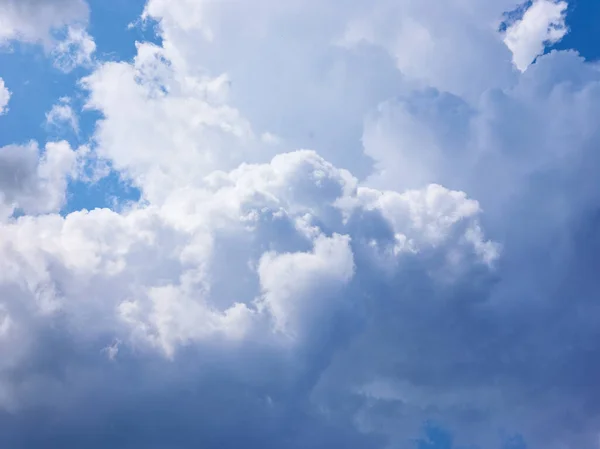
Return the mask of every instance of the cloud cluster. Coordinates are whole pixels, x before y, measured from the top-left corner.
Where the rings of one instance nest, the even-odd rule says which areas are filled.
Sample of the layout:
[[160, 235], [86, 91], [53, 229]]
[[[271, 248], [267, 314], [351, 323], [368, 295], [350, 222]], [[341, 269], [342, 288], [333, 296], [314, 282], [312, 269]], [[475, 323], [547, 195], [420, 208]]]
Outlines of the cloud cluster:
[[32, 43], [40, 42], [46, 44], [51, 43], [53, 31], [75, 23], [87, 23], [89, 12], [89, 6], [85, 0], [1, 0], [0, 5], [0, 44], [6, 44], [13, 40], [17, 40]]
[[62, 71], [67, 73], [80, 66], [89, 67], [92, 63], [92, 56], [96, 49], [96, 44], [92, 38], [83, 27], [77, 26], [78, 27], [69, 26], [66, 30], [66, 34], [63, 39], [57, 42], [51, 51], [54, 61], [55, 67]]
[[90, 65], [95, 48], [95, 43], [86, 30], [88, 20], [90, 12], [88, 3], [84, 0], [0, 0], [0, 49], [11, 45], [15, 42], [30, 44], [41, 44], [46, 52], [53, 58], [55, 67], [64, 72], [68, 72], [79, 66], [85, 66]]
[[[460, 444], [502, 448], [521, 435], [530, 447], [595, 447], [600, 427], [598, 341], [598, 202], [600, 71], [573, 52], [554, 52], [534, 59], [564, 34], [564, 3], [537, 0], [502, 32], [497, 30], [504, 13], [520, 6], [514, 1], [351, 1], [345, 9], [327, 1], [233, 2], [148, 0], [143, 18], [157, 20], [162, 44], [138, 43], [134, 60], [99, 64], [80, 82], [87, 95], [86, 109], [101, 113], [89, 146], [74, 150], [66, 142], [0, 148], [0, 444], [7, 447], [174, 448], [204, 447], [379, 448], [411, 446], [427, 421], [450, 429]], [[117, 210], [101, 209], [59, 215], [72, 179], [81, 179], [100, 160], [141, 190], [141, 200]], [[49, 122], [69, 121], [68, 104], [60, 103], [48, 117]]]
[[10, 145], [0, 148], [0, 221], [12, 216], [15, 210], [26, 214], [35, 214], [53, 212], [58, 212], [64, 203], [67, 183], [69, 177], [75, 177], [77, 172], [77, 153], [71, 149], [68, 143], [62, 142], [48, 143], [42, 153], [36, 142], [31, 142], [25, 145]]
[[525, 71], [535, 58], [542, 54], [546, 46], [560, 41], [567, 33], [565, 21], [568, 4], [564, 1], [546, 0], [536, 0], [524, 13], [522, 18], [509, 25], [506, 31], [504, 42], [513, 54], [513, 62], [520, 71]]
[[[428, 277], [441, 288], [452, 289], [476, 267], [488, 273], [499, 252], [497, 245], [484, 239], [478, 223], [479, 205], [462, 194], [434, 185], [422, 191], [399, 193], [357, 188], [355, 178], [331, 165], [310, 150], [278, 155], [268, 164], [244, 166], [230, 172], [216, 172], [206, 179], [204, 188], [180, 190], [161, 206], [137, 207], [121, 214], [108, 210], [82, 211], [63, 217], [57, 215], [25, 216], [2, 226], [2, 280], [4, 304], [3, 348], [6, 355], [2, 365], [3, 407], [27, 415], [28, 408], [43, 405], [55, 408], [54, 398], [77, 402], [79, 382], [89, 382], [84, 371], [89, 367], [71, 356], [86, 347], [95, 365], [111, 357], [115, 363], [129, 363], [127, 354], [106, 357], [101, 349], [111, 347], [114, 338], [136, 348], [152, 360], [166, 357], [185, 364], [182, 349], [191, 346], [201, 353], [189, 356], [198, 363], [218, 348], [223, 346], [220, 363], [235, 364], [239, 351], [257, 355], [246, 360], [251, 366], [227, 368], [226, 379], [233, 377], [252, 388], [261, 357], [282, 372], [282, 379], [266, 377], [262, 382], [284, 382], [284, 388], [297, 388], [320, 367], [315, 366], [314, 350], [326, 357], [354, 333], [330, 328], [336, 320], [364, 320], [360, 312], [373, 286], [361, 286], [362, 274], [379, 266], [384, 279], [394, 279], [403, 267], [427, 258], [434, 270]], [[39, 357], [40, 350], [57, 363], [58, 373], [44, 366], [22, 372], [23, 362]], [[64, 341], [64, 331], [77, 334], [77, 339]], [[153, 379], [157, 387], [173, 379]]]

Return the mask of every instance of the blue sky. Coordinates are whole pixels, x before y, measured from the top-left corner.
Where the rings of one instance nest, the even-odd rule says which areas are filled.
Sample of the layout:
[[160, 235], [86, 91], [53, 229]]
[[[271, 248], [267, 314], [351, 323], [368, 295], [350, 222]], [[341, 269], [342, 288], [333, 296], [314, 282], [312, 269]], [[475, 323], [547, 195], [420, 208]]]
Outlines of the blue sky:
[[600, 50], [597, 44], [598, 38], [600, 33], [595, 25], [600, 19], [600, 5], [596, 2], [588, 0], [580, 0], [572, 3], [568, 14], [567, 23], [570, 29], [569, 34], [554, 48], [561, 49], [576, 49], [583, 56], [591, 60], [597, 60], [600, 56]]
[[600, 118], [600, 3], [590, 0], [486, 0], [397, 0], [212, 2], [201, 0], [0, 0], [0, 446], [17, 449], [47, 448], [186, 449], [194, 447], [416, 449], [596, 447], [600, 429], [599, 294], [600, 235], [598, 231]]
[[[42, 142], [48, 139], [67, 139], [74, 145], [88, 142], [92, 137], [96, 120], [100, 115], [94, 111], [86, 111], [79, 116], [80, 132], [75, 134], [70, 128], [50, 129], [45, 125], [46, 114], [61, 97], [71, 97], [75, 107], [82, 108], [86, 98], [78, 87], [78, 80], [90, 71], [84, 68], [77, 68], [70, 73], [64, 73], [54, 67], [51, 60], [45, 57], [43, 49], [39, 46], [14, 42], [10, 50], [6, 49], [0, 53], [0, 64], [3, 68], [2, 78], [10, 85], [12, 94], [11, 114], [7, 115], [0, 126], [0, 145], [25, 142], [32, 139]], [[131, 1], [126, 3], [110, 1], [98, 1], [90, 3], [89, 31], [93, 34], [96, 45], [97, 56], [103, 60], [131, 60], [135, 55], [135, 42], [139, 40], [158, 41], [151, 24], [144, 27], [127, 27], [143, 13], [144, 1]], [[64, 212], [110, 206], [113, 198], [136, 199], [140, 196], [133, 187], [119, 178], [118, 174], [114, 173], [93, 184], [73, 182], [64, 208]]]

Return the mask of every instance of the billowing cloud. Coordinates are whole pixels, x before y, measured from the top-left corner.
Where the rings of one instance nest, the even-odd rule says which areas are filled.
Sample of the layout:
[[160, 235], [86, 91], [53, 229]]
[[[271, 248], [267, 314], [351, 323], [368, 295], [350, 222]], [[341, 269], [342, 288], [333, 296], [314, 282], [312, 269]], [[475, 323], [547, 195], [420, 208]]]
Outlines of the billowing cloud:
[[[483, 204], [488, 214], [504, 211], [529, 189], [531, 196], [539, 195], [533, 202], [551, 216], [539, 224], [546, 225], [566, 219], [576, 209], [595, 205], [596, 192], [583, 173], [596, 163], [596, 155], [592, 149], [598, 137], [596, 123], [599, 76], [594, 65], [586, 62], [574, 52], [554, 52], [543, 57], [522, 76], [517, 84], [508, 89], [489, 91], [475, 103], [469, 103], [458, 97], [431, 89], [414, 92], [382, 104], [367, 120], [364, 133], [365, 151], [375, 159], [378, 168], [369, 181], [371, 185], [396, 189], [417, 188], [433, 181], [471, 193]], [[551, 200], [560, 202], [553, 205], [540, 203], [551, 193], [558, 195]], [[557, 190], [556, 173], [561, 173], [561, 192]]]
[[[422, 192], [393, 193], [359, 188], [349, 174], [330, 165], [310, 150], [276, 156], [269, 164], [248, 166], [210, 176], [203, 188], [181, 190], [160, 207], [135, 208], [121, 214], [108, 210], [20, 218], [2, 226], [2, 280], [6, 329], [2, 338], [6, 356], [2, 366], [3, 406], [23, 414], [42, 403], [55, 409], [54, 397], [77, 403], [80, 392], [68, 391], [72, 382], [87, 382], [86, 365], [68, 354], [88, 348], [90, 357], [103, 371], [106, 350], [116, 338], [155, 362], [165, 356], [180, 364], [186, 348], [195, 347], [201, 358], [217, 356], [226, 365], [233, 364], [239, 351], [258, 354], [247, 368], [226, 367], [226, 378], [247, 384], [248, 394], [267, 397], [278, 392], [257, 390], [254, 364], [262, 358], [284, 377], [264, 378], [260, 383], [285, 382], [280, 388], [299, 388], [316, 369], [313, 351], [324, 351], [325, 358], [346, 339], [329, 327], [335, 320], [363, 320], [359, 310], [370, 291], [363, 289], [355, 276], [378, 265], [388, 279], [403, 265], [422, 259], [436, 258], [431, 280], [451, 289], [476, 266], [489, 273], [498, 254], [497, 246], [483, 238], [478, 223], [479, 205], [462, 194], [434, 185]], [[60, 366], [72, 365], [71, 379], [65, 383], [64, 374], [48, 372], [44, 366], [22, 373], [23, 362], [38, 358], [38, 351], [48, 351]], [[112, 362], [128, 364], [128, 355], [120, 350]], [[77, 333], [77, 340], [60, 342], [64, 331]], [[155, 389], [175, 379], [149, 379]], [[38, 349], [42, 333], [49, 332], [48, 346]], [[69, 409], [57, 410], [71, 420]], [[209, 355], [220, 346], [223, 355]], [[56, 353], [66, 343], [66, 354]], [[286, 403], [273, 407], [297, 407]], [[62, 329], [53, 328], [60, 321]]]
[[[504, 34], [497, 31], [503, 13], [519, 7], [516, 1], [353, 1], [344, 8], [325, 2], [222, 2], [149, 0], [143, 16], [157, 20], [162, 44], [138, 43], [134, 60], [100, 63], [80, 82], [87, 96], [86, 109], [100, 113], [90, 145], [74, 150], [65, 142], [0, 148], [0, 189], [5, 210], [0, 235], [0, 441], [5, 447], [176, 448], [201, 447], [382, 448], [411, 446], [428, 421], [451, 430], [459, 445], [506, 446], [515, 435], [532, 447], [594, 447], [600, 427], [597, 385], [598, 319], [598, 167], [600, 77], [596, 67], [573, 52], [552, 52], [530, 64], [550, 37], [537, 32], [564, 19], [561, 3], [558, 20], [535, 2]], [[84, 179], [96, 163], [105, 163], [141, 190], [141, 201], [114, 210], [99, 209], [60, 215], [71, 179]], [[515, 70], [505, 41], [511, 32], [518, 35], [519, 54], [533, 55], [524, 73]]]
[[[470, 104], [457, 97], [431, 90], [416, 93], [385, 103], [367, 122], [364, 139], [366, 151], [377, 160], [378, 171], [368, 182], [373, 186], [401, 189], [419, 187], [434, 179], [451, 188], [465, 190], [480, 201], [488, 233], [504, 236], [498, 281], [484, 296], [465, 294], [465, 300], [487, 297], [488, 305], [477, 308], [477, 317], [454, 319], [458, 341], [447, 335], [439, 341], [434, 331], [430, 355], [421, 369], [409, 364], [414, 373], [435, 372], [431, 385], [424, 388], [419, 379], [415, 388], [389, 377], [378, 378], [375, 384], [364, 383], [368, 397], [399, 404], [406, 395], [421, 408], [443, 413], [442, 403], [447, 404], [447, 421], [455, 421], [457, 408], [481, 414], [478, 419], [489, 419], [491, 411], [504, 410], [506, 419], [519, 421], [508, 427], [527, 429], [531, 443], [538, 437], [540, 445], [585, 435], [592, 442], [597, 428], [597, 411], [587, 408], [591, 391], [584, 392], [592, 380], [580, 372], [597, 372], [598, 367], [589, 358], [589, 347], [581, 342], [595, 340], [597, 330], [588, 318], [575, 318], [583, 309], [596, 316], [595, 282], [583, 274], [597, 263], [585, 245], [595, 245], [594, 231], [597, 221], [598, 193], [589, 168], [599, 164], [596, 148], [600, 138], [596, 124], [600, 78], [596, 69], [573, 52], [556, 52], [540, 58], [511, 89], [490, 91], [476, 104]], [[567, 409], [579, 427], [565, 437], [562, 411]], [[415, 342], [415, 354], [421, 353], [427, 345], [415, 335], [404, 338]], [[472, 436], [482, 429], [480, 425], [465, 432]], [[556, 429], [543, 435], [539, 428]], [[446, 390], [440, 390], [440, 383], [448, 382]], [[488, 329], [479, 328], [488, 319]], [[444, 372], [448, 380], [436, 378]], [[447, 324], [430, 324], [439, 329]], [[536, 393], [539, 388], [553, 393]], [[477, 376], [485, 380], [478, 386]], [[416, 333], [427, 333], [422, 327]], [[394, 363], [391, 353], [387, 361]]]
[[55, 212], [64, 204], [68, 177], [76, 175], [77, 163], [77, 153], [70, 148], [67, 142], [49, 143], [42, 153], [35, 141], [24, 145], [11, 145], [0, 148], [0, 220], [11, 216], [16, 209], [28, 214]]
[[513, 54], [513, 62], [520, 71], [524, 71], [537, 57], [543, 53], [545, 46], [558, 42], [567, 34], [567, 28], [565, 22], [566, 12], [568, 4], [564, 1], [546, 0], [535, 0], [525, 11], [522, 18], [509, 25], [506, 31], [504, 42]]
[[90, 12], [87, 0], [0, 0], [0, 49], [10, 46], [15, 42], [31, 44], [41, 44], [45, 52], [53, 58], [55, 67], [64, 72], [69, 72], [79, 66], [91, 66], [92, 56], [96, 48], [95, 42], [86, 30]]

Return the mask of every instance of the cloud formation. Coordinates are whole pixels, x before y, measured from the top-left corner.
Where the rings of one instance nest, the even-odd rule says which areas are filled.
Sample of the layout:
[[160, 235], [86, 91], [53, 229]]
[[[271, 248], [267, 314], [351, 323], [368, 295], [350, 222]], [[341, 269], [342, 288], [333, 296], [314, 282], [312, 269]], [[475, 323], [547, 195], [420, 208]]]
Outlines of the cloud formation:
[[4, 81], [1, 77], [0, 80], [0, 115], [1, 115], [5, 114], [8, 110], [8, 104], [10, 100], [11, 94], [11, 93], [6, 86]]
[[54, 63], [55, 67], [64, 72], [71, 72], [75, 67], [86, 66], [92, 65], [92, 56], [96, 49], [96, 45], [94, 41], [84, 28], [80, 27], [68, 26], [66, 32], [66, 36], [56, 44], [52, 50], [52, 55], [54, 59]]
[[35, 141], [22, 146], [11, 145], [0, 148], [0, 221], [9, 217], [17, 210], [30, 214], [57, 212], [64, 203], [68, 176], [76, 174], [77, 158], [76, 152], [71, 149], [68, 142], [58, 142], [48, 143], [42, 153]]
[[504, 42], [513, 54], [513, 62], [520, 71], [525, 71], [535, 58], [542, 54], [546, 46], [560, 41], [567, 33], [565, 21], [568, 4], [564, 1], [548, 0], [536, 0], [525, 11], [522, 18], [509, 25], [506, 31]]
[[[98, 63], [81, 82], [87, 98], [85, 108], [100, 113], [90, 145], [75, 149], [65, 142], [5, 146], [0, 151], [0, 443], [5, 447], [175, 448], [204, 447], [379, 448], [412, 446], [427, 421], [451, 430], [457, 445], [509, 447], [514, 436], [522, 437], [529, 447], [595, 447], [600, 424], [598, 344], [598, 200], [600, 71], [573, 51], [544, 53], [544, 46], [564, 36], [565, 4], [540, 0], [522, 8], [522, 17], [498, 33], [503, 14], [520, 6], [515, 1], [353, 1], [345, 8], [323, 1], [212, 2], [148, 0], [143, 18], [157, 20], [162, 44], [138, 43], [134, 60]], [[92, 181], [95, 164], [104, 163], [141, 191], [141, 201], [120, 207], [60, 214], [73, 179]], [[73, 118], [63, 102], [48, 115], [48, 122]]]
[[15, 40], [31, 43], [42, 43], [48, 45], [52, 40], [52, 32], [71, 24], [88, 22], [89, 6], [85, 0], [0, 0], [0, 45]]
[[9, 48], [16, 43], [33, 44], [39, 44], [52, 59], [56, 68], [64, 72], [69, 72], [79, 66], [90, 66], [92, 62], [92, 56], [96, 48], [93, 38], [87, 33], [86, 28], [89, 19], [90, 9], [86, 0], [0, 0], [0, 50]]
[[71, 105], [71, 99], [68, 97], [61, 97], [58, 102], [59, 103], [54, 104], [48, 113], [46, 113], [46, 124], [50, 127], [57, 129], [60, 129], [65, 127], [79, 134], [79, 120], [77, 115]]

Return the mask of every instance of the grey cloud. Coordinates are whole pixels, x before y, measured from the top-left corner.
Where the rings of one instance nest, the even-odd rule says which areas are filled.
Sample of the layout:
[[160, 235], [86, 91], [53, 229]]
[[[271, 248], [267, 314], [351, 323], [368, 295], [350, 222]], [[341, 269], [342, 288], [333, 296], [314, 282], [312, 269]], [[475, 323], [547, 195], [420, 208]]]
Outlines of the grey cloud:
[[43, 213], [57, 210], [61, 207], [65, 199], [67, 178], [75, 168], [76, 155], [66, 142], [51, 143], [41, 152], [36, 142], [32, 142], [23, 146], [11, 145], [0, 148], [0, 203], [3, 208], [2, 215], [11, 215], [16, 208], [26, 213]]

